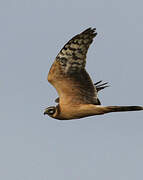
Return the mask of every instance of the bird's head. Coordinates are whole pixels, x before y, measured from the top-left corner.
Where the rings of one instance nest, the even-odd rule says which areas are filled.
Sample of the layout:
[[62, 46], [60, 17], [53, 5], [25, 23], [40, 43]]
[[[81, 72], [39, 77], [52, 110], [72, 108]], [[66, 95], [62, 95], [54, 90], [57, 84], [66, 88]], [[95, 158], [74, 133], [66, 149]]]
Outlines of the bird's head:
[[57, 107], [53, 106], [49, 106], [51, 107], [46, 108], [44, 112], [44, 116], [46, 114], [53, 118], [55, 118], [55, 117], [57, 114]]
[[56, 112], [56, 107], [55, 106], [51, 106], [47, 108], [46, 108], [44, 112], [44, 116], [46, 114], [50, 116], [50, 117], [54, 117], [53, 116]]

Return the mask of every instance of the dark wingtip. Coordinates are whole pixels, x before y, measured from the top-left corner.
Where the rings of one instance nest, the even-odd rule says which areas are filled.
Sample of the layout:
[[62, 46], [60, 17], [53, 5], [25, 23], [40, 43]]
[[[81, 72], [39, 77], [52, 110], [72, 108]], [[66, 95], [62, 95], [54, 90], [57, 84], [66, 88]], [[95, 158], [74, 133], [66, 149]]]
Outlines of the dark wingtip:
[[103, 81], [101, 80], [95, 83], [94, 84], [95, 86]]
[[88, 27], [90, 28], [88, 28], [81, 33], [88, 33], [94, 36], [95, 37], [97, 35], [96, 28]]
[[110, 85], [106, 85], [109, 83], [107, 82], [101, 84], [102, 80], [99, 81], [95, 83], [94, 84], [95, 88], [96, 87], [97, 92], [107, 87], [110, 87]]

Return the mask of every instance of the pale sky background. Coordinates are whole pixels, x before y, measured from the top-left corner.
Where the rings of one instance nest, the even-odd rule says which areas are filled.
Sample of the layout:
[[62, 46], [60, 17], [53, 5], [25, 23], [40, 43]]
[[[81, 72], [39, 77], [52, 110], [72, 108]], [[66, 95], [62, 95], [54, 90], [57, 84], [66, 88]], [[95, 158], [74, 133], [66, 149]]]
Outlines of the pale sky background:
[[100, 92], [100, 99], [103, 105], [143, 105], [143, 1], [139, 0], [91, 0], [87, 1], [79, 0], [6, 0], [1, 0], [0, 3], [0, 179], [3, 180], [114, 180], [139, 180], [143, 179], [143, 112], [137, 112], [117, 113], [86, 118], [81, 120], [65, 121], [59, 121], [43, 115], [44, 109], [48, 106], [55, 105], [54, 100], [57, 96], [56, 91], [46, 80], [49, 69], [59, 51], [67, 41], [75, 35], [90, 27], [96, 27], [98, 34], [89, 50], [87, 58], [87, 69], [94, 82], [100, 80], [108, 81], [112, 86]]

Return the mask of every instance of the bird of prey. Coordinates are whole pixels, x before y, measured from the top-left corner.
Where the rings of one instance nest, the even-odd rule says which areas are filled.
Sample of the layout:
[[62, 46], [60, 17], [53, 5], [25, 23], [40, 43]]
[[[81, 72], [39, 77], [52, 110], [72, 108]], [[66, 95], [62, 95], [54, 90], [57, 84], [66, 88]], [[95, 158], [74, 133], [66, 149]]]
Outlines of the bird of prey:
[[102, 106], [98, 98], [98, 91], [108, 86], [106, 83], [101, 84], [101, 81], [94, 84], [91, 79], [85, 68], [86, 62], [86, 55], [89, 47], [97, 33], [95, 28], [89, 28], [75, 36], [65, 44], [55, 59], [55, 60], [50, 69], [47, 80], [56, 88], [59, 96], [55, 101], [59, 104], [56, 106], [51, 106], [45, 109], [44, 114], [48, 114], [51, 117], [56, 119], [63, 120], [77, 119], [89, 116], [97, 115], [101, 115], [107, 113], [113, 112], [136, 111], [143, 110], [143, 106]]

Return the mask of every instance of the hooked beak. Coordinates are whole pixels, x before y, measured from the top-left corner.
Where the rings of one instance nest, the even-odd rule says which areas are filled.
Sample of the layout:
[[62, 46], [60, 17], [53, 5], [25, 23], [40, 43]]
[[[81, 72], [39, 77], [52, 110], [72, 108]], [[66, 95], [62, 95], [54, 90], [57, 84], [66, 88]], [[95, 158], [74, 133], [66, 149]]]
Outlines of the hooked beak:
[[48, 110], [46, 108], [43, 114], [46, 115]]

